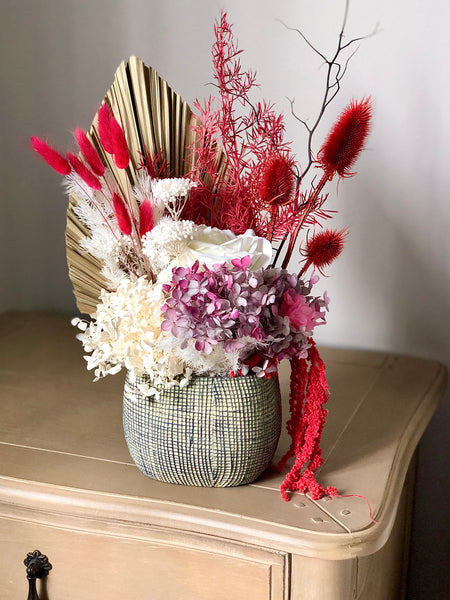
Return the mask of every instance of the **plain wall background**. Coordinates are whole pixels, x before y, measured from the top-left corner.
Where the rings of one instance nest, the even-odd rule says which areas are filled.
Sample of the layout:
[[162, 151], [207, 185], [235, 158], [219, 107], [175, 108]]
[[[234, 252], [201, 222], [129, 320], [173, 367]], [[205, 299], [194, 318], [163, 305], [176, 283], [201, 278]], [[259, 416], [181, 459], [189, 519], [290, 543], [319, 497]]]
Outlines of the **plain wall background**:
[[[76, 310], [66, 269], [64, 235], [66, 202], [56, 174], [39, 162], [29, 149], [29, 135], [46, 136], [65, 150], [73, 143], [71, 133], [77, 126], [88, 128], [120, 62], [134, 53], [157, 70], [187, 102], [213, 94], [210, 55], [214, 21], [222, 7], [227, 11], [244, 53], [243, 64], [257, 71], [262, 97], [273, 101], [286, 115], [287, 134], [301, 160], [305, 155], [305, 136], [302, 127], [290, 115], [286, 97], [296, 98], [295, 109], [301, 117], [313, 119], [319, 107], [325, 72], [317, 58], [295, 32], [288, 31], [277, 19], [302, 30], [325, 54], [334, 49], [344, 10], [344, 0], [224, 0], [215, 3], [208, 0], [2, 0], [0, 22], [1, 138], [0, 311], [38, 309], [75, 314]], [[323, 284], [332, 299], [328, 325], [317, 333], [321, 344], [391, 351], [436, 359], [450, 366], [449, 318], [450, 282], [450, 126], [450, 8], [447, 0], [426, 3], [416, 0], [352, 0], [347, 30], [348, 39], [370, 33], [379, 22], [379, 34], [363, 41], [348, 70], [340, 94], [327, 113], [315, 142], [317, 148], [338, 113], [351, 98], [370, 95], [375, 99], [374, 127], [366, 148], [356, 167], [357, 177], [329, 186], [329, 207], [340, 210], [332, 226], [351, 228], [345, 251]], [[445, 597], [450, 585], [445, 563], [449, 540], [444, 524], [448, 511], [448, 453], [449, 405], [443, 402], [420, 444], [418, 489], [413, 537], [409, 597], [416, 600]]]

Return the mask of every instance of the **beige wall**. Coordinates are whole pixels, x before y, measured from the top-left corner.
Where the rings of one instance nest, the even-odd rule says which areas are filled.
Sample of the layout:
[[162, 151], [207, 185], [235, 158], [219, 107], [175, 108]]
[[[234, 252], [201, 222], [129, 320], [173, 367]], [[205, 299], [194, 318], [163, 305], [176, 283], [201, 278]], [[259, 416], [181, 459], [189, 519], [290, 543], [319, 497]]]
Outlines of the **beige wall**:
[[[57, 176], [38, 162], [27, 147], [30, 134], [47, 136], [64, 148], [71, 144], [71, 131], [77, 126], [88, 127], [120, 61], [134, 53], [156, 68], [189, 103], [214, 91], [204, 85], [211, 80], [210, 55], [213, 19], [218, 15], [220, 5], [226, 8], [244, 49], [243, 63], [257, 69], [264, 96], [289, 113], [285, 96], [296, 97], [296, 107], [301, 117], [315, 116], [324, 70], [294, 32], [287, 31], [276, 19], [301, 28], [325, 51], [332, 48], [342, 14], [343, 0], [288, 0], [278, 3], [267, 0], [190, 0], [21, 0], [2, 0], [0, 18], [1, 145], [0, 310], [34, 308], [70, 313], [76, 312], [65, 267], [64, 246], [65, 201]], [[368, 33], [380, 21], [380, 34], [363, 42], [350, 67], [339, 98], [331, 108], [321, 136], [348, 99], [369, 94], [375, 98], [375, 119], [368, 149], [357, 165], [358, 176], [330, 189], [330, 206], [340, 210], [334, 225], [351, 227], [346, 251], [324, 284], [332, 300], [329, 324], [317, 335], [320, 343], [374, 349], [385, 349], [438, 359], [449, 365], [450, 231], [449, 57], [448, 33], [450, 20], [447, 0], [426, 3], [415, 0], [353, 0], [348, 29], [350, 37]], [[431, 424], [422, 444], [413, 562], [415, 567], [412, 582], [414, 599], [437, 597], [444, 584], [443, 569], [430, 569], [437, 560], [436, 539], [448, 496], [441, 474], [445, 467], [445, 440], [449, 419], [448, 402]], [[287, 130], [301, 156], [305, 148], [302, 127], [288, 116]], [[419, 552], [429, 558], [419, 569]], [[428, 592], [421, 590], [421, 582], [428, 584]]]

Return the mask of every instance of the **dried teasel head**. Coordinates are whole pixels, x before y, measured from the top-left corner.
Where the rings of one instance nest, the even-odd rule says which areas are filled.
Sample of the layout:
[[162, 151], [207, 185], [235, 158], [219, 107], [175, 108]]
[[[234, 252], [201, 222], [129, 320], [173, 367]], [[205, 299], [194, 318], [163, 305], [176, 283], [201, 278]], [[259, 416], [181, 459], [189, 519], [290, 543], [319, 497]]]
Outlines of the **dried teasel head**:
[[345, 228], [341, 230], [331, 230], [325, 229], [313, 235], [307, 242], [306, 248], [303, 253], [305, 257], [305, 263], [300, 273], [301, 276], [312, 264], [316, 268], [323, 274], [323, 269], [331, 264], [341, 253], [343, 249], [348, 230]]
[[259, 186], [259, 195], [263, 203], [273, 207], [285, 205], [291, 201], [295, 192], [295, 176], [292, 169], [293, 165], [292, 161], [283, 155], [277, 155], [270, 158], [264, 168]]
[[372, 109], [371, 98], [366, 98], [360, 101], [352, 101], [344, 110], [332, 128], [324, 144], [318, 153], [318, 160], [325, 172], [331, 177], [336, 173], [341, 177], [348, 177], [353, 175], [350, 170], [363, 148], [366, 139], [370, 129], [370, 124]]

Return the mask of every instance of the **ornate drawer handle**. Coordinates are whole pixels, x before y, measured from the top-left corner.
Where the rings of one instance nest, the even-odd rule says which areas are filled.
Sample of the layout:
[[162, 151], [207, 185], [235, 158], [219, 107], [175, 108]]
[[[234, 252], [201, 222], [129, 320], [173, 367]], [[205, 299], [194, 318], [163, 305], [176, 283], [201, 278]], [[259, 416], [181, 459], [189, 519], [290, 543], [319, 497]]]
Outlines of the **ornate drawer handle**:
[[24, 561], [26, 568], [29, 585], [29, 591], [27, 600], [40, 600], [36, 588], [36, 578], [40, 579], [46, 577], [52, 568], [47, 556], [43, 555], [38, 549], [33, 552], [28, 553]]

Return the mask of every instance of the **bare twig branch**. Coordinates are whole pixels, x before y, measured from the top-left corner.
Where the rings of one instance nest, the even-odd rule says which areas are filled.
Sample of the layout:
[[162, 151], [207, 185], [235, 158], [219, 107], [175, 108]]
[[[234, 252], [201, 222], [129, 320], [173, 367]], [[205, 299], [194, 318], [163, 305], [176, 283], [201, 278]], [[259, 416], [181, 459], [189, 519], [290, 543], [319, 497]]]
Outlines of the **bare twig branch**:
[[[354, 38], [344, 44], [345, 31], [347, 23], [349, 8], [349, 0], [346, 0], [343, 19], [334, 53], [330, 59], [322, 52], [315, 47], [300, 29], [288, 26], [280, 20], [286, 29], [298, 33], [307, 45], [323, 60], [326, 67], [325, 87], [320, 108], [313, 125], [308, 125], [307, 120], [302, 118], [295, 112], [294, 107], [295, 100], [287, 98], [289, 103], [292, 116], [305, 127], [308, 135], [307, 144], [307, 163], [297, 180], [298, 188], [315, 161], [313, 151], [313, 138], [327, 108], [341, 90], [341, 81], [345, 75], [350, 61], [357, 51], [359, 46], [352, 51], [343, 64], [339, 61], [344, 51], [359, 41], [372, 37], [378, 33], [378, 23], [370, 34]], [[292, 251], [292, 247], [298, 233], [299, 227], [297, 227], [297, 231], [291, 235], [288, 251], [282, 266], [286, 265]], [[287, 235], [281, 242], [277, 250], [272, 266], [275, 266], [286, 241]], [[302, 224], [307, 221], [308, 215], [306, 209]], [[312, 186], [317, 194], [313, 181]]]

